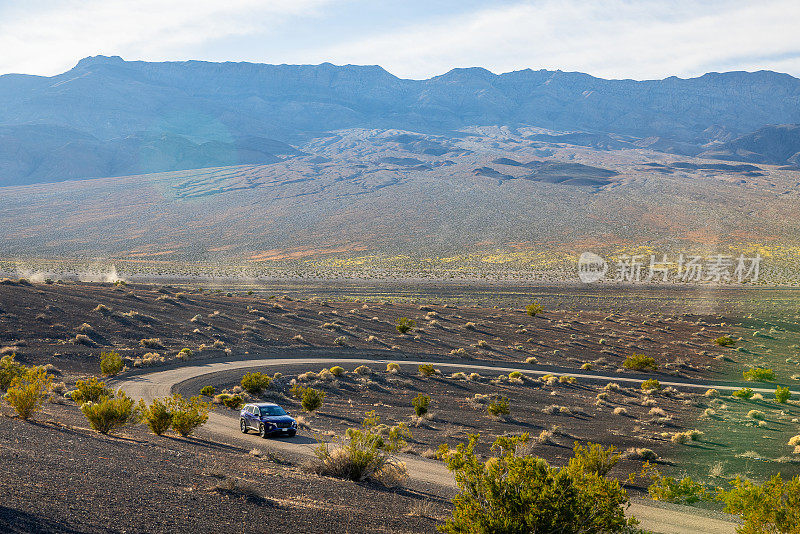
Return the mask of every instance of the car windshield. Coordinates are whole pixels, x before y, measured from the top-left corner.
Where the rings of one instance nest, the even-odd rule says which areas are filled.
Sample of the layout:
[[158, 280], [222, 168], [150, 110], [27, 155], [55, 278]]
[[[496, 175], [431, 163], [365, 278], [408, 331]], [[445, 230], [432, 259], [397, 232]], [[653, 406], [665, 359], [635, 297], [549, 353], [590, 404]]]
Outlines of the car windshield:
[[284, 409], [278, 406], [263, 406], [259, 407], [261, 416], [276, 416], [287, 415]]

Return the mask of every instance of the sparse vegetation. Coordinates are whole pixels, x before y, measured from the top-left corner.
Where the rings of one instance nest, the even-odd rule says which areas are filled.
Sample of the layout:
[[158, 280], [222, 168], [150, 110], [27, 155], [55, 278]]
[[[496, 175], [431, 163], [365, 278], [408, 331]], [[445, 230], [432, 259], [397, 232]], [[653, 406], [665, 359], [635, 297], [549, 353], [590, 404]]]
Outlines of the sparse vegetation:
[[321, 441], [314, 451], [318, 461], [314, 468], [318, 474], [359, 481], [373, 479], [380, 482], [388, 480], [391, 484], [395, 484], [405, 476], [405, 465], [395, 459], [393, 453], [404, 447], [411, 434], [406, 425], [402, 423], [391, 428], [380, 424], [380, 417], [373, 411], [367, 413], [360, 429], [349, 428], [346, 434], [347, 439], [335, 438], [333, 445]]
[[406, 334], [416, 326], [416, 321], [413, 320], [406, 317], [400, 317], [396, 322], [396, 328], [398, 332], [402, 334]]
[[340, 366], [334, 366], [329, 369], [330, 373], [335, 377], [339, 377], [345, 374], [345, 369]]
[[642, 382], [641, 386], [641, 390], [646, 392], [660, 390], [661, 386], [660, 382], [656, 379], [649, 379]]
[[260, 395], [263, 391], [271, 386], [272, 378], [264, 373], [258, 372], [251, 372], [244, 375], [241, 381], [241, 386], [244, 390], [252, 395]]
[[659, 368], [654, 358], [641, 354], [633, 354], [627, 358], [623, 363], [623, 367], [627, 369], [642, 371], [650, 370], [655, 371]]
[[15, 378], [23, 375], [26, 371], [26, 367], [16, 361], [14, 353], [3, 356], [0, 359], [0, 390], [7, 390]]
[[438, 455], [454, 474], [460, 493], [454, 498], [452, 516], [439, 530], [451, 534], [462, 534], [468, 532], [624, 532], [632, 523], [625, 518], [625, 506], [628, 501], [626, 492], [615, 479], [609, 479], [587, 469], [591, 462], [573, 458], [566, 467], [560, 469], [552, 467], [543, 459], [527, 455], [517, 455], [516, 450], [530, 440], [527, 433], [521, 436], [498, 438], [491, 449], [500, 454], [482, 462], [474, 451], [478, 436], [470, 434], [468, 443], [462, 443], [454, 450], [442, 444]]
[[98, 402], [103, 397], [111, 397], [114, 393], [106, 387], [105, 383], [100, 381], [94, 377], [89, 378], [91, 379], [77, 381], [75, 390], [71, 393], [71, 399], [79, 405], [88, 402]]
[[791, 397], [791, 392], [789, 388], [785, 387], [777, 386], [775, 393], [776, 400], [778, 403], [785, 404], [788, 402]]
[[431, 397], [420, 393], [412, 400], [412, 405], [414, 409], [415, 413], [417, 417], [421, 417], [428, 413], [429, 406]]
[[208, 385], [204, 386], [200, 391], [201, 396], [211, 397], [215, 397], [214, 396], [216, 392], [214, 386]]
[[423, 376], [430, 377], [436, 374], [436, 370], [432, 364], [420, 364], [418, 367], [419, 373]]
[[14, 378], [4, 397], [7, 403], [12, 406], [20, 418], [27, 420], [33, 416], [33, 414], [40, 410], [47, 396], [49, 388], [52, 382], [52, 378], [42, 367], [27, 369], [22, 373]]
[[173, 415], [167, 402], [161, 399], [154, 399], [152, 403], [148, 406], [144, 401], [140, 401], [140, 409], [142, 416], [142, 420], [150, 429], [153, 433], [160, 436], [170, 428], [173, 419]]
[[172, 414], [171, 428], [182, 437], [187, 437], [193, 433], [196, 429], [207, 421], [210, 408], [210, 404], [201, 400], [200, 397], [195, 396], [187, 400], [177, 393], [169, 401], [168, 407]]
[[740, 515], [744, 521], [738, 532], [746, 534], [773, 533], [797, 534], [800, 530], [800, 475], [785, 481], [779, 473], [760, 485], [744, 479], [739, 476], [729, 483], [734, 487], [729, 490], [719, 489], [717, 499], [724, 502], [726, 512]]
[[538, 314], [542, 313], [544, 310], [543, 306], [537, 302], [535, 302], [526, 306], [525, 309], [528, 316], [534, 317]]
[[510, 400], [506, 397], [500, 397], [490, 402], [487, 406], [487, 412], [491, 415], [495, 417], [502, 417], [510, 415]]
[[772, 369], [768, 369], [757, 367], [753, 367], [743, 372], [743, 378], [748, 381], [774, 381], [776, 377], [774, 372]]
[[300, 398], [302, 408], [310, 414], [322, 406], [326, 395], [324, 391], [312, 388], [303, 388], [302, 394]]
[[91, 427], [102, 434], [107, 434], [116, 429], [138, 422], [140, 417], [140, 413], [134, 401], [121, 390], [110, 396], [103, 396], [96, 401], [88, 401], [81, 404], [81, 410], [89, 422]]
[[728, 336], [721, 336], [713, 340], [718, 345], [724, 347], [732, 346], [736, 343], [734, 339], [732, 337]]
[[101, 373], [105, 376], [114, 376], [120, 373], [123, 368], [122, 358], [118, 353], [114, 351], [102, 352], [100, 364]]
[[754, 394], [753, 390], [750, 388], [741, 388], [741, 389], [734, 391], [732, 394], [733, 397], [739, 398], [744, 400], [748, 400], [752, 398]]

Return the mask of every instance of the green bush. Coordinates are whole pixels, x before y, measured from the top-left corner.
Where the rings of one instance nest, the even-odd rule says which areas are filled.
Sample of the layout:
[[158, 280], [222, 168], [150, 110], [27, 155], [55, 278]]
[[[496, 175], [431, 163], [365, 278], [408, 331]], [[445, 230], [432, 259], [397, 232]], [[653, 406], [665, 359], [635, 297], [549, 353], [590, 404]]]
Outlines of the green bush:
[[241, 385], [244, 390], [253, 395], [259, 395], [266, 389], [270, 387], [272, 380], [269, 376], [260, 372], [252, 372], [244, 375], [241, 381]]
[[527, 433], [519, 437], [500, 437], [491, 449], [501, 453], [484, 462], [473, 452], [479, 436], [470, 434], [468, 442], [451, 449], [445, 444], [440, 447], [438, 456], [454, 474], [460, 492], [453, 500], [453, 514], [439, 530], [451, 534], [478, 533], [529, 533], [582, 532], [589, 533], [612, 532], [624, 532], [636, 522], [625, 518], [625, 510], [628, 500], [627, 494], [617, 481], [586, 470], [584, 462], [576, 461], [561, 469], [551, 467], [544, 459], [526, 455], [515, 455], [516, 448], [530, 439]]
[[103, 434], [107, 434], [118, 428], [138, 422], [140, 415], [138, 408], [132, 399], [129, 397], [120, 389], [113, 397], [105, 396], [96, 401], [88, 401], [81, 404], [81, 410], [89, 422], [91, 427], [95, 430]]
[[777, 386], [775, 393], [776, 401], [782, 404], [786, 404], [791, 397], [790, 388], [786, 387]]
[[52, 377], [42, 368], [32, 368], [13, 379], [4, 398], [15, 410], [20, 417], [24, 420], [28, 420], [33, 414], [39, 410], [47, 397], [49, 388], [52, 382]]
[[775, 374], [772, 369], [768, 369], [756, 367], [754, 367], [743, 372], [743, 378], [748, 381], [775, 381]]
[[380, 480], [382, 472], [400, 468], [404, 471], [403, 465], [395, 460], [393, 453], [405, 446], [411, 434], [404, 422], [391, 428], [380, 424], [380, 417], [371, 411], [364, 420], [361, 429], [349, 428], [346, 434], [347, 440], [335, 438], [333, 446], [321, 441], [314, 451], [318, 461], [315, 467], [318, 474], [359, 481], [371, 478]]
[[398, 363], [393, 362], [389, 362], [391, 363], [388, 363], [386, 368], [386, 372], [391, 373], [397, 373], [400, 371], [400, 367]]
[[194, 396], [187, 400], [177, 393], [169, 401], [169, 409], [172, 413], [172, 419], [171, 426], [173, 430], [183, 437], [189, 436], [195, 429], [204, 424], [208, 419], [208, 415], [210, 408], [210, 404], [206, 402], [201, 401], [200, 397]]
[[627, 369], [643, 371], [648, 370], [657, 371], [658, 366], [654, 358], [641, 354], [633, 354], [627, 358], [623, 363], [623, 367]]
[[661, 386], [660, 382], [656, 379], [649, 379], [642, 382], [641, 387], [641, 391], [649, 391], [660, 390]]
[[735, 340], [729, 336], [723, 336], [716, 338], [714, 341], [717, 345], [725, 347], [734, 345], [735, 344]]
[[305, 388], [298, 383], [295, 383], [290, 389], [290, 394], [296, 399], [301, 399]]
[[15, 378], [23, 375], [26, 371], [26, 367], [15, 361], [15, 354], [0, 357], [0, 390], [7, 390]]
[[523, 374], [521, 372], [517, 371], [512, 371], [514, 372], [509, 373], [509, 379], [521, 379], [523, 378]]
[[243, 400], [240, 395], [235, 395], [224, 393], [215, 396], [214, 400], [220, 404], [230, 409], [237, 410], [242, 406]]
[[542, 313], [544, 310], [543, 306], [537, 302], [533, 302], [535, 303], [530, 304], [525, 307], [526, 312], [529, 316], [533, 317], [540, 313]]
[[76, 390], [72, 392], [71, 397], [74, 402], [79, 405], [88, 402], [98, 402], [103, 397], [113, 397], [113, 392], [106, 387], [105, 383], [100, 381], [96, 377], [92, 377], [88, 380], [79, 380], [76, 384]]
[[488, 404], [487, 408], [487, 412], [491, 415], [497, 417], [506, 416], [510, 414], [510, 400], [506, 397], [501, 397], [493, 401]]
[[573, 457], [569, 462], [573, 464], [572, 468], [586, 473], [596, 474], [605, 477], [618, 462], [622, 455], [612, 446], [606, 449], [599, 444], [593, 443], [588, 443], [586, 448], [575, 441], [573, 449]]
[[208, 385], [204, 386], [200, 391], [201, 396], [211, 397], [215, 397], [214, 396], [216, 392], [214, 386]]
[[144, 401], [140, 401], [139, 406], [143, 421], [150, 429], [153, 433], [160, 436], [170, 428], [173, 419], [173, 415], [170, 409], [168, 400], [154, 399], [152, 403], [148, 406]]
[[404, 334], [408, 333], [412, 328], [416, 327], [416, 323], [414, 320], [402, 317], [397, 320], [396, 324], [396, 328], [399, 333]]
[[116, 376], [123, 368], [122, 358], [116, 351], [112, 351], [110, 352], [102, 352], [100, 364], [101, 373], [105, 376]]
[[329, 369], [330, 373], [337, 377], [341, 376], [345, 373], [345, 369], [340, 366], [334, 366]]
[[659, 473], [653, 477], [653, 482], [648, 488], [648, 493], [652, 499], [682, 504], [692, 504], [705, 499], [708, 497], [708, 493], [704, 485], [691, 479], [687, 476], [679, 480], [669, 476], [663, 476]]
[[796, 534], [800, 533], [800, 476], [796, 476], [785, 482], [779, 473], [760, 485], [752, 483], [737, 476], [731, 483], [733, 490], [718, 489], [717, 499], [725, 503], [725, 512], [740, 515], [744, 522], [738, 531], [744, 534], [775, 533]]
[[422, 376], [429, 377], [433, 376], [437, 372], [432, 364], [420, 364], [418, 367], [419, 372]]
[[417, 416], [420, 417], [424, 416], [428, 411], [431, 397], [420, 393], [412, 400], [412, 405]]
[[749, 400], [755, 394], [751, 388], [742, 388], [733, 392], [732, 395], [734, 397], [746, 400]]
[[320, 408], [323, 404], [326, 394], [324, 391], [312, 388], [305, 388], [301, 398], [301, 405], [306, 412], [311, 413]]

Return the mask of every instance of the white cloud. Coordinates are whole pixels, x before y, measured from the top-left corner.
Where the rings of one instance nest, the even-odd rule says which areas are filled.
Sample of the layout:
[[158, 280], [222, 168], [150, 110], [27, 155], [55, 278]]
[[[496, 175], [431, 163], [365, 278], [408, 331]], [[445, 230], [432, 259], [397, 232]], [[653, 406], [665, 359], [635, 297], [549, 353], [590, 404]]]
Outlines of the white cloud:
[[97, 54], [121, 55], [127, 59], [192, 59], [195, 48], [223, 38], [261, 34], [293, 17], [310, 15], [330, 0], [136, 0], [63, 0], [55, 2], [26, 2], [0, 13], [0, 73], [19, 72], [42, 74], [56, 74], [72, 67], [79, 58]]
[[711, 70], [755, 69], [773, 69], [800, 74], [800, 4], [795, 0], [766, 0], [757, 4], [742, 1], [688, 2], [657, 2], [545, 0], [540, 2], [524, 2], [502, 8], [487, 9], [434, 24], [402, 28], [388, 34], [358, 39], [322, 50], [305, 52], [300, 59], [313, 62], [334, 58], [339, 62], [380, 64], [396, 75], [421, 78], [444, 72], [454, 67], [483, 66], [497, 72], [528, 68], [543, 68], [581, 71], [604, 77], [661, 78], [669, 75], [692, 76]]

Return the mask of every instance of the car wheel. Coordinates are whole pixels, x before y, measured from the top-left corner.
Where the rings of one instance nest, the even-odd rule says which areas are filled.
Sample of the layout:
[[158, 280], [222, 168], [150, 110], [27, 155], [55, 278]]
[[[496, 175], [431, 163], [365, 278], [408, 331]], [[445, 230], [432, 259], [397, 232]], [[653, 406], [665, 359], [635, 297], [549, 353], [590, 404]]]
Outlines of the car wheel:
[[290, 437], [290, 438], [295, 436], [296, 435], [296, 431], [292, 431], [288, 432], [288, 437]]
[[262, 438], [266, 438], [267, 436], [266, 430], [264, 425], [262, 423], [259, 428], [259, 433]]
[[244, 419], [240, 419], [240, 429], [242, 433], [248, 433], [248, 427], [246, 422]]

